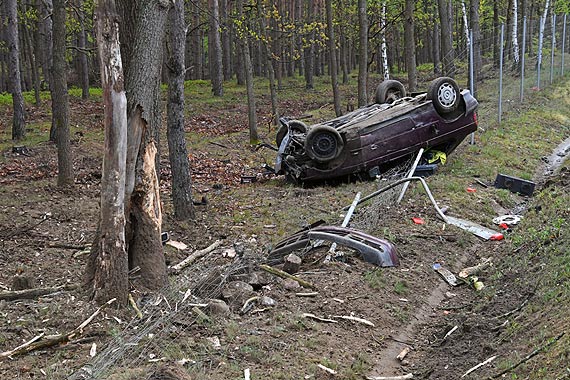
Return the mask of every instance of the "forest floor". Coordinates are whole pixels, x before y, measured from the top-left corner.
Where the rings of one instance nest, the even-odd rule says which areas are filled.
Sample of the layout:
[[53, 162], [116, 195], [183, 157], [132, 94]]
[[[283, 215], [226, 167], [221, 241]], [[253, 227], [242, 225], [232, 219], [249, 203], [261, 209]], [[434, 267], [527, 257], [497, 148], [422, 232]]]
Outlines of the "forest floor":
[[[568, 378], [569, 344], [566, 295], [570, 266], [566, 257], [552, 269], [542, 260], [554, 245], [563, 252], [568, 242], [567, 219], [570, 209], [566, 163], [553, 176], [545, 165], [548, 156], [570, 133], [570, 85], [563, 83], [534, 97], [527, 105], [514, 107], [503, 125], [497, 126], [490, 99], [482, 92], [479, 123], [486, 131], [477, 133], [474, 147], [464, 143], [427, 182], [440, 206], [449, 206], [449, 213], [499, 230], [491, 221], [497, 215], [524, 214], [523, 221], [500, 241], [484, 241], [456, 227], [443, 225], [421, 187], [411, 186], [401, 205], [394, 205], [394, 191], [358, 209], [350, 226], [393, 242], [401, 264], [392, 268], [376, 268], [342, 246], [340, 259], [324, 263], [328, 246], [305, 253], [299, 275], [316, 289], [307, 289], [259, 270], [270, 248], [281, 239], [318, 220], [340, 226], [343, 207], [349, 205], [357, 192], [371, 193], [391, 180], [343, 183], [333, 186], [300, 187], [263, 173], [262, 163], [272, 165], [273, 151], [252, 149], [248, 144], [247, 113], [238, 95], [228, 108], [221, 102], [205, 107], [194, 104], [186, 122], [196, 201], [204, 197], [208, 204], [196, 207], [196, 220], [182, 223], [172, 219], [169, 166], [165, 149], [162, 153], [161, 176], [164, 227], [172, 240], [189, 245], [185, 250], [166, 245], [164, 253], [169, 267], [219, 240], [219, 247], [178, 274], [170, 274], [170, 286], [161, 296], [132, 291], [143, 318], [137, 317], [135, 309], [106, 308], [67, 343], [5, 358], [0, 356], [0, 379], [40, 379], [87, 378], [136, 379], [244, 379], [250, 373], [252, 379], [358, 379], [377, 376], [405, 376], [416, 379], [459, 379], [473, 367], [490, 359], [464, 378], [480, 379], [506, 372], [507, 378], [551, 379]], [[57, 158], [55, 145], [44, 140], [49, 131], [50, 116], [47, 103], [39, 108], [28, 106], [29, 129], [24, 151], [14, 151], [9, 140], [10, 110], [0, 124], [3, 148], [0, 164], [0, 291], [10, 291], [23, 276], [33, 288], [61, 287], [43, 296], [12, 301], [0, 300], [0, 352], [6, 352], [40, 335], [39, 341], [71, 332], [97, 310], [80, 289], [88, 250], [96, 228], [101, 175], [102, 111], [100, 100], [71, 99], [72, 141], [76, 182], [74, 188], [60, 189], [55, 184]], [[431, 268], [436, 262], [455, 273], [489, 258], [494, 263], [478, 275], [485, 286], [480, 292], [468, 283], [452, 288]], [[297, 116], [311, 114], [314, 120], [331, 111], [333, 106], [313, 93], [310, 99], [292, 96], [281, 103], [287, 114]], [[493, 188], [492, 182], [499, 171], [538, 181], [534, 199]], [[256, 284], [253, 290], [229, 298], [229, 312], [201, 307], [212, 298], [220, 298], [224, 285], [239, 278]], [[263, 139], [271, 144], [276, 130], [267, 127], [268, 114], [260, 113]], [[395, 358], [405, 347], [411, 350], [402, 361]], [[561, 149], [555, 156], [565, 158], [570, 149]], [[268, 101], [263, 97], [258, 109], [268, 109]], [[243, 308], [245, 301], [253, 296], [251, 309]], [[421, 217], [425, 224], [414, 224], [412, 217]], [[242, 181], [243, 176], [255, 176], [255, 182]]]

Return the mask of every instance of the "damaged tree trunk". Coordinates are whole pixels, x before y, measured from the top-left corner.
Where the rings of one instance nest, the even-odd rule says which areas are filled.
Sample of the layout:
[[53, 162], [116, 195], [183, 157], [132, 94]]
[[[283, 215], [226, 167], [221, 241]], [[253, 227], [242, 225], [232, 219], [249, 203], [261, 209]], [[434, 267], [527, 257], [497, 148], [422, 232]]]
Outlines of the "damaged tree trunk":
[[[104, 176], [109, 175], [109, 189], [102, 188], [101, 219], [87, 268], [87, 279], [92, 295], [99, 302], [104, 302], [111, 296], [116, 296], [122, 305], [126, 305], [128, 292], [128, 268], [140, 267], [139, 276], [135, 286], [155, 291], [166, 285], [167, 275], [160, 235], [162, 218], [156, 162], [158, 149], [157, 132], [160, 125], [160, 71], [162, 63], [162, 49], [168, 9], [171, 3], [167, 0], [121, 0], [116, 3], [122, 22], [119, 27], [120, 53], [124, 67], [125, 89], [128, 94], [126, 101], [126, 114], [122, 109], [112, 110], [113, 120], [127, 116], [127, 134], [125, 147], [124, 136], [120, 137], [122, 149], [117, 145], [109, 146], [109, 155], [116, 155], [117, 164], [121, 169], [112, 170], [104, 165]], [[116, 190], [114, 203], [103, 202], [103, 193], [112, 188]], [[102, 73], [107, 74], [105, 68], [109, 65], [118, 64], [110, 56], [102, 57]], [[121, 88], [116, 82], [110, 86], [111, 101], [115, 101], [112, 90], [116, 91]], [[101, 0], [101, 7], [113, 5], [114, 0]], [[110, 144], [119, 144], [111, 133], [108, 137]], [[106, 276], [112, 280], [112, 285], [103, 281]], [[106, 15], [108, 20], [115, 13], [109, 11]], [[100, 40], [109, 36], [101, 33]], [[122, 170], [124, 159], [124, 176]], [[124, 214], [123, 221], [120, 208]]]

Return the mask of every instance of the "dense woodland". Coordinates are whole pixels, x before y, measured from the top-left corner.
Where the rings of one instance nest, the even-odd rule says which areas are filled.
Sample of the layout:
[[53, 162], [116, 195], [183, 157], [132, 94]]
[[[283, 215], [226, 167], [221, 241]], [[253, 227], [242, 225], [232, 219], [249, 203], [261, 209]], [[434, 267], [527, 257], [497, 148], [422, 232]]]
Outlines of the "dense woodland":
[[[40, 106], [42, 90], [51, 93], [52, 121], [50, 139], [56, 143], [58, 158], [58, 186], [70, 186], [74, 180], [68, 121], [68, 86], [80, 87], [84, 98], [89, 97], [89, 87], [101, 87], [105, 106], [105, 146], [101, 187], [101, 218], [86, 272], [86, 282], [91, 284], [91, 296], [102, 303], [115, 296], [124, 304], [128, 293], [127, 270], [138, 267], [142, 286], [159, 290], [167, 279], [160, 238], [162, 218], [157, 173], [162, 103], [161, 84], [168, 86], [167, 139], [172, 171], [172, 193], [176, 218], [193, 218], [191, 183], [184, 133], [184, 80], [210, 80], [214, 96], [224, 97], [224, 82], [234, 80], [247, 88], [249, 136], [251, 144], [258, 143], [255, 97], [252, 84], [255, 77], [268, 77], [274, 123], [280, 115], [278, 93], [284, 77], [296, 75], [304, 77], [306, 89], [312, 89], [315, 76], [330, 76], [335, 114], [342, 114], [338, 84], [347, 82], [351, 73], [358, 70], [358, 107], [367, 104], [369, 99], [368, 73], [379, 72], [387, 80], [393, 72], [406, 79], [409, 92], [417, 90], [417, 67], [428, 67], [433, 76], [443, 75], [453, 77], [460, 71], [467, 72], [469, 43], [472, 37], [474, 84], [482, 74], [483, 63], [497, 66], [500, 56], [499, 24], [506, 25], [505, 51], [515, 71], [518, 67], [523, 22], [527, 27], [527, 54], [533, 55], [542, 50], [542, 35], [555, 21], [554, 15], [566, 15], [570, 4], [561, 0], [495, 0], [486, 3], [474, 0], [402, 1], [292, 0], [288, 1], [198, 0], [184, 2], [164, 0], [23, 0], [1, 0], [0, 17], [2, 40], [0, 47], [0, 92], [11, 92], [13, 102], [12, 139], [17, 142], [25, 137], [25, 107], [22, 92], [33, 91], [36, 104]], [[563, 28], [553, 28], [557, 43], [564, 43]]]

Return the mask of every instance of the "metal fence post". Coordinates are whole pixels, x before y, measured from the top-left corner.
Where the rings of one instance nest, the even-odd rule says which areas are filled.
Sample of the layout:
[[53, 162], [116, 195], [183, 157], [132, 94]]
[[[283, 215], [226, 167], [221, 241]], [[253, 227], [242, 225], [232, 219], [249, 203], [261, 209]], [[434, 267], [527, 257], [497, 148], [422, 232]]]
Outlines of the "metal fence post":
[[550, 82], [551, 86], [554, 80], [554, 62], [556, 38], [555, 36], [556, 32], [556, 14], [552, 14], [552, 27], [551, 25], [552, 32], [551, 41], [552, 39], [551, 46], [551, 58], [550, 77]]
[[527, 16], [524, 16], [523, 19], [522, 43], [521, 67], [521, 74], [520, 95], [520, 101], [522, 104], [524, 97], [524, 91], [525, 69], [525, 63], [526, 41], [526, 36], [527, 20]]
[[[474, 62], [473, 41], [473, 31], [474, 30], [470, 29], [469, 34], [469, 59], [470, 65], [469, 63], [470, 73], [470, 91], [473, 96], [475, 95], [474, 92]], [[473, 145], [475, 144], [475, 133], [473, 132], [470, 139], [470, 144]]]
[[499, 90], [498, 113], [498, 121], [499, 125], [501, 123], [502, 113], [502, 100], [503, 72], [503, 66], [504, 36], [504, 24], [501, 24], [500, 43], [500, 62], [499, 85]]
[[561, 76], [564, 76], [564, 66], [565, 52], [566, 32], [566, 28], [567, 14], [564, 14], [563, 21], [563, 28], [562, 47], [561, 67]]

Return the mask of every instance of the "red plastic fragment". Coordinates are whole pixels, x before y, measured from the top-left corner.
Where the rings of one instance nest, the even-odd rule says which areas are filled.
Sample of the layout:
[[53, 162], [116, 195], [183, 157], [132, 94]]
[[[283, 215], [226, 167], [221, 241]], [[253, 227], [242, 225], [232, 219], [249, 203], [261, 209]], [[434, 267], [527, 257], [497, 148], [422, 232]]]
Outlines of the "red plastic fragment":
[[467, 192], [471, 193], [475, 193], [476, 191], [476, 189], [471, 187], [469, 187], [465, 190], [467, 190]]
[[412, 217], [412, 221], [416, 224], [419, 224], [420, 225], [425, 223], [423, 219], [419, 217]]
[[504, 239], [504, 237], [502, 233], [498, 233], [493, 235], [490, 237], [490, 240], [495, 241], [499, 241]]
[[505, 223], [501, 223], [499, 226], [500, 228], [505, 230], [509, 229], [509, 226]]

